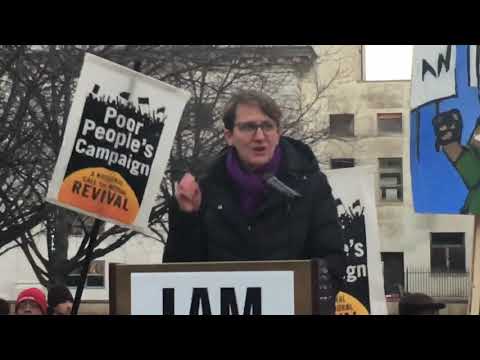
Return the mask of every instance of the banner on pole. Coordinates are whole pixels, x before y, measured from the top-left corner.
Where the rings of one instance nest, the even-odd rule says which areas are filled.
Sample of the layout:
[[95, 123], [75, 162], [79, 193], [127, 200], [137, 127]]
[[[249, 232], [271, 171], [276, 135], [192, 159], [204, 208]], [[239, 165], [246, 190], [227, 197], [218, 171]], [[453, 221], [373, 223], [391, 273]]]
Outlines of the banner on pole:
[[345, 286], [337, 296], [336, 305], [336, 315], [386, 315], [387, 311], [384, 284], [383, 272], [380, 254], [380, 247], [378, 233], [378, 225], [375, 196], [375, 173], [372, 167], [355, 167], [349, 168], [325, 171], [332, 188], [332, 192], [336, 202], [340, 223], [343, 229], [344, 249], [347, 256], [347, 264], [345, 278]]
[[48, 191], [46, 201], [87, 215], [133, 229], [137, 231], [148, 233], [148, 220], [157, 196], [183, 110], [190, 96], [187, 92], [104, 59], [87, 53], [85, 58], [67, 123], [62, 145]]

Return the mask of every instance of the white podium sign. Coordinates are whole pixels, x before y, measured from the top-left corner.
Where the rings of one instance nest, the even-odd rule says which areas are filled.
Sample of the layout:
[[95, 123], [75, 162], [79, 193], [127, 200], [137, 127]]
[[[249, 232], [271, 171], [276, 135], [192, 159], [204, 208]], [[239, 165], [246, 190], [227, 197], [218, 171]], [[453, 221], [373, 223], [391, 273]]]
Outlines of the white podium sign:
[[131, 315], [139, 315], [237, 315], [249, 314], [258, 315], [294, 315], [294, 271], [235, 271], [233, 272], [174, 272], [152, 273], [131, 273]]

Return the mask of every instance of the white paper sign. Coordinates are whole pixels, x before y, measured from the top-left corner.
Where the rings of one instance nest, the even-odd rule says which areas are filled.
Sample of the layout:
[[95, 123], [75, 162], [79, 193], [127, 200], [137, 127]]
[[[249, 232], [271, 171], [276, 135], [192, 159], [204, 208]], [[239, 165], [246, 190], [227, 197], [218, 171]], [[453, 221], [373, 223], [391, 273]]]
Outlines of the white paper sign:
[[161, 315], [165, 313], [178, 315], [201, 314], [210, 314], [214, 315], [227, 314], [235, 314], [237, 309], [239, 314], [284, 315], [294, 315], [294, 275], [293, 271], [236, 271], [232, 272], [187, 272], [131, 273], [131, 315]]
[[346, 235], [344, 247], [347, 257], [347, 269], [345, 277], [346, 287], [337, 298], [337, 314], [376, 315], [386, 315], [387, 311], [378, 232], [378, 225], [375, 195], [375, 169], [371, 167], [354, 167], [349, 168], [325, 171], [332, 189], [333, 195], [337, 202], [337, 208], [342, 226]]
[[413, 68], [412, 78], [411, 105], [412, 110], [420, 106], [433, 101], [450, 97], [456, 94], [455, 68], [456, 62], [456, 45], [415, 45], [413, 52], [413, 60], [412, 64]]
[[46, 201], [91, 216], [139, 231], [148, 233], [148, 220], [156, 199], [177, 129], [184, 107], [190, 96], [187, 92], [91, 54], [86, 54], [66, 127], [61, 149], [49, 187]]

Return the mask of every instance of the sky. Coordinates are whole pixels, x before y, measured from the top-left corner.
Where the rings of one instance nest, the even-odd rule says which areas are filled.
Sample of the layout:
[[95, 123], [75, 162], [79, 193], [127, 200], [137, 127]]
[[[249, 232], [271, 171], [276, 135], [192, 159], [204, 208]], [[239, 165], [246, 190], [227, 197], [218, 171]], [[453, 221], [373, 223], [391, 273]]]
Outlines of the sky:
[[413, 45], [365, 45], [365, 80], [369, 81], [382, 80], [409, 80], [411, 76], [412, 57]]

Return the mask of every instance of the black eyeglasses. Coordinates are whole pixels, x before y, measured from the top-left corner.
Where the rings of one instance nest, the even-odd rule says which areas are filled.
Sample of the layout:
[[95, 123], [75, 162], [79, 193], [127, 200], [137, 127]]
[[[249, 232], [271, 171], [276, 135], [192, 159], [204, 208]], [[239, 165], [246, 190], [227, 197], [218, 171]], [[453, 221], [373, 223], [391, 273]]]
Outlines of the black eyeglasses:
[[263, 122], [259, 124], [257, 124], [253, 122], [248, 122], [244, 123], [241, 123], [235, 124], [239, 131], [246, 134], [252, 134], [250, 135], [256, 134], [257, 131], [260, 127], [265, 135], [273, 132], [276, 128], [275, 124], [271, 122]]

